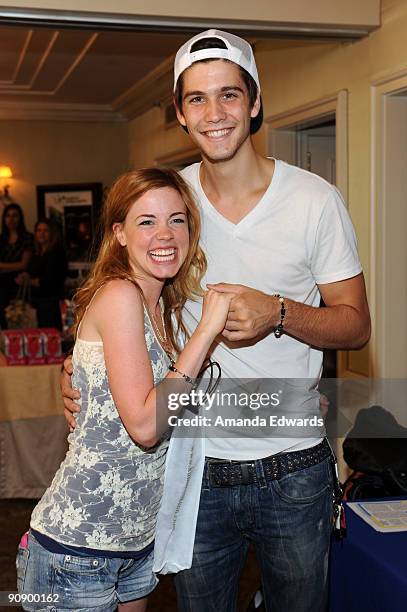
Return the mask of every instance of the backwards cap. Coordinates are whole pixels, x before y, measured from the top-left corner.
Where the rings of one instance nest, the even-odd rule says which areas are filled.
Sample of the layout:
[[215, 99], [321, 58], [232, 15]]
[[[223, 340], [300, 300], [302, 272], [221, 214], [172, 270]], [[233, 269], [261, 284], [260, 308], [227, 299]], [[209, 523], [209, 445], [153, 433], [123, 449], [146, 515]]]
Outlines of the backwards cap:
[[[253, 52], [249, 43], [243, 39], [230, 33], [214, 29], [209, 29], [194, 36], [181, 46], [176, 55], [174, 65], [174, 92], [180, 75], [195, 62], [206, 59], [223, 59], [228, 60], [240, 66], [244, 69], [251, 75], [260, 91], [260, 86], [258, 74]], [[208, 38], [217, 38], [223, 41], [227, 48], [209, 48], [191, 52], [191, 48], [196, 42]]]

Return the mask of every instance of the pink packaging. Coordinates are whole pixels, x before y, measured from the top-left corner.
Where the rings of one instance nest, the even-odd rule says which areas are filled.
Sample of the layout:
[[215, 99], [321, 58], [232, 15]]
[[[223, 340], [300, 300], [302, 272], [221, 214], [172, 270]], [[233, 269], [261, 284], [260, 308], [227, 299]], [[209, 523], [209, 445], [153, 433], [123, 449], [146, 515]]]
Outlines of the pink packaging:
[[44, 355], [46, 359], [46, 363], [50, 364], [61, 363], [64, 361], [64, 356], [62, 352], [62, 344], [61, 333], [55, 328], [45, 328], [41, 329], [43, 341], [43, 345]]
[[4, 330], [3, 334], [5, 342], [5, 355], [7, 359], [9, 365], [26, 365], [27, 361], [24, 352], [24, 345], [23, 330]]
[[22, 535], [19, 545], [19, 548], [27, 548], [28, 546], [29, 530]]
[[43, 353], [43, 340], [41, 330], [37, 329], [24, 329], [24, 346], [25, 354], [27, 358], [27, 365], [38, 365], [45, 364], [46, 360]]

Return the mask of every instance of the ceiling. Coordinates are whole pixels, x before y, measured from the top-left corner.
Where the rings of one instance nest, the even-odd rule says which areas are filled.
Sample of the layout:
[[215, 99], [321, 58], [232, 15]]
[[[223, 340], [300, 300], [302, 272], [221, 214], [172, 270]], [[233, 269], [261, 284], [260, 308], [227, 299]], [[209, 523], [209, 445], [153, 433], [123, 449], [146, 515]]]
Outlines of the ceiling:
[[107, 113], [116, 111], [116, 119], [120, 119], [116, 104], [135, 85], [175, 53], [177, 49], [189, 36], [176, 33], [164, 33], [113, 31], [95, 31], [80, 29], [61, 29], [0, 26], [0, 109], [34, 110], [39, 107], [64, 111], [90, 111]]
[[[171, 100], [173, 56], [181, 44], [191, 36], [186, 33], [162, 31], [96, 30], [79, 28], [5, 25], [0, 25], [0, 119], [24, 119], [110, 121], [127, 121], [155, 105], [169, 104]], [[252, 43], [257, 43], [268, 50], [316, 44], [333, 44], [333, 39], [270, 38], [270, 33], [259, 33], [255, 39], [249, 38]]]

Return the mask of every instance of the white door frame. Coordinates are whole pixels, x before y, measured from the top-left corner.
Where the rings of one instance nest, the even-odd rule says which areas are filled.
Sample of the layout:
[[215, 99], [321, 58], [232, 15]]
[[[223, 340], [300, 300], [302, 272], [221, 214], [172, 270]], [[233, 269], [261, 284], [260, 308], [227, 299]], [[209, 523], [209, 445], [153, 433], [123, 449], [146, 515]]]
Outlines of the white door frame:
[[[307, 104], [287, 110], [274, 116], [266, 117], [265, 122], [269, 129], [288, 129], [307, 121], [322, 118], [329, 115], [335, 114], [336, 130], [336, 184], [343, 196], [346, 204], [348, 200], [348, 92], [345, 88], [330, 96], [312, 101]], [[337, 368], [339, 377], [343, 377], [350, 376], [355, 377], [355, 373], [348, 368], [348, 355], [346, 351], [337, 351]]]
[[348, 93], [345, 88], [327, 97], [312, 101], [307, 104], [287, 110], [274, 116], [270, 116], [264, 119], [269, 129], [288, 129], [306, 121], [313, 119], [323, 118], [325, 116], [335, 114], [336, 122], [336, 184], [343, 195], [346, 203], [348, 196]]
[[371, 359], [373, 366], [373, 375], [378, 378], [388, 377], [389, 373], [386, 369], [384, 348], [386, 340], [386, 331], [388, 308], [388, 300], [397, 299], [398, 286], [396, 277], [392, 279], [387, 279], [387, 282], [394, 282], [394, 292], [386, 293], [384, 275], [387, 241], [389, 237], [386, 232], [386, 218], [389, 208], [386, 196], [384, 153], [384, 146], [386, 134], [385, 114], [386, 110], [386, 97], [407, 90], [407, 67], [402, 71], [380, 77], [371, 82], [371, 187], [370, 210], [370, 290], [369, 301], [372, 319]]

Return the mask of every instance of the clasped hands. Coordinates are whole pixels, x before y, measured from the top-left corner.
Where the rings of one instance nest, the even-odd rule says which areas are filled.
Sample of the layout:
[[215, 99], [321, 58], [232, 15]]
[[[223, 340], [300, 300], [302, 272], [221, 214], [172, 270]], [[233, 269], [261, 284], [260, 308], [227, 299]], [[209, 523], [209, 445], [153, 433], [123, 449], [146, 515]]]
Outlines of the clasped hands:
[[[233, 294], [229, 307], [228, 317], [224, 328], [221, 334], [226, 340], [233, 342], [260, 338], [270, 333], [280, 321], [280, 307], [277, 299], [258, 290], [240, 284], [218, 283], [216, 284], [207, 284], [208, 289], [220, 292]], [[80, 398], [80, 392], [72, 388], [70, 377], [72, 373], [72, 361], [70, 357], [64, 361], [64, 368], [61, 374], [61, 387], [65, 408], [65, 414], [71, 433], [75, 427], [75, 419], [73, 415], [81, 410], [75, 401]]]
[[252, 288], [240, 284], [219, 283], [215, 284], [207, 284], [208, 289], [226, 293], [232, 293], [233, 297], [230, 303], [228, 317], [223, 331], [221, 335], [227, 340], [233, 342], [252, 339], [262, 337], [270, 333], [278, 323], [280, 319], [280, 308], [278, 300], [274, 297]]

